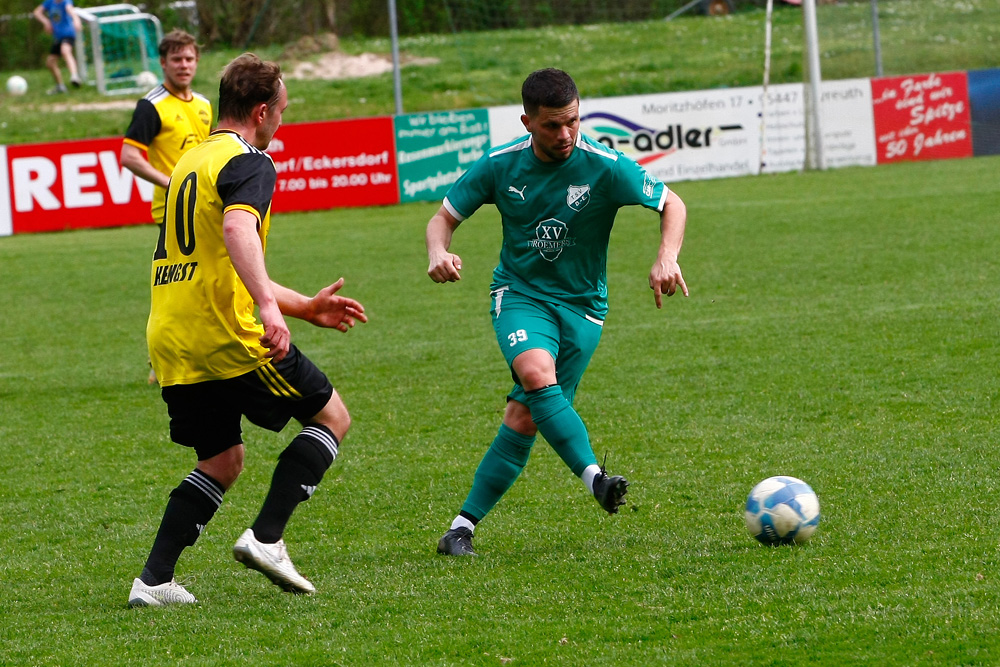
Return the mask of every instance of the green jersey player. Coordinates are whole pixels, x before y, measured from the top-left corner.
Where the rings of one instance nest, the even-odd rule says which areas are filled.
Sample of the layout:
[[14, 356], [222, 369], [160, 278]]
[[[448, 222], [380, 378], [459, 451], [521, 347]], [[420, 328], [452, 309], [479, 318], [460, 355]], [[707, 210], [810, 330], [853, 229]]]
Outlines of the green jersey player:
[[658, 309], [664, 295], [689, 294], [677, 262], [686, 223], [686, 208], [681, 199], [660, 181], [624, 155], [580, 134], [579, 93], [570, 75], [554, 68], [532, 72], [521, 87], [524, 113], [520, 118], [529, 135], [491, 150], [456, 182], [427, 226], [428, 274], [436, 283], [452, 282], [461, 279], [462, 259], [449, 251], [455, 229], [483, 204], [494, 204], [502, 216], [503, 242], [491, 289], [491, 313], [496, 336], [514, 379], [501, 426], [475, 473], [472, 487], [457, 517], [439, 542], [437, 552], [450, 555], [475, 555], [471, 539], [476, 525], [506, 493], [526, 464], [538, 431], [609, 514], [617, 513], [629, 484], [622, 476], [609, 476], [597, 462], [584, 423], [572, 405], [577, 386], [599, 341], [607, 309], [606, 262], [610, 233], [619, 207], [639, 204], [660, 213], [661, 243], [648, 279]]

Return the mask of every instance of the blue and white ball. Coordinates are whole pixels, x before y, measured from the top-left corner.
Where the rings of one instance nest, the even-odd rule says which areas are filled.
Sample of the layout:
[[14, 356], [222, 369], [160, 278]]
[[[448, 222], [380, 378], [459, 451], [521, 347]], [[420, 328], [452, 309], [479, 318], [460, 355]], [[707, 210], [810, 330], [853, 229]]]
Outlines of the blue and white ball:
[[748, 532], [760, 542], [767, 545], [798, 544], [807, 541], [815, 531], [820, 519], [820, 510], [817, 496], [808, 484], [797, 478], [785, 476], [775, 476], [762, 481], [751, 490], [745, 506], [745, 520]]

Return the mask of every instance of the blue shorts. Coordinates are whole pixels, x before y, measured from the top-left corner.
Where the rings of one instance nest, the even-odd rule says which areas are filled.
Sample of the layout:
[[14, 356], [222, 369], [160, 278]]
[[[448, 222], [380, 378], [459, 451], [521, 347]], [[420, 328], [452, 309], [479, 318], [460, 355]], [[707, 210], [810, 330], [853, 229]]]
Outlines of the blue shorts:
[[572, 403], [579, 383], [599, 342], [603, 328], [603, 321], [584, 315], [573, 309], [554, 303], [531, 298], [502, 287], [491, 292], [491, 312], [493, 325], [498, 343], [511, 371], [515, 386], [507, 397], [527, 405], [525, 392], [512, 368], [513, 361], [522, 352], [532, 349], [545, 349], [555, 359], [557, 381], [568, 401]]

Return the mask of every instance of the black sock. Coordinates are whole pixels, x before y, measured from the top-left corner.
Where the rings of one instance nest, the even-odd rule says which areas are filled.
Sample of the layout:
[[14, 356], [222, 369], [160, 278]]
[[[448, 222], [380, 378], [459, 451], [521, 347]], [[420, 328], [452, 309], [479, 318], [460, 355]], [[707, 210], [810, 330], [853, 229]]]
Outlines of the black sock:
[[325, 473], [336, 457], [339, 444], [333, 433], [325, 426], [309, 425], [297, 436], [281, 454], [273, 475], [270, 489], [259, 514], [251, 527], [257, 540], [263, 543], [274, 543], [281, 539], [286, 525], [298, 504], [309, 499]]
[[140, 578], [146, 585], [158, 585], [169, 581], [173, 578], [175, 565], [180, 555], [185, 548], [194, 544], [201, 532], [221, 505], [224, 492], [223, 486], [206, 474], [196, 469], [171, 492], [158, 532]]

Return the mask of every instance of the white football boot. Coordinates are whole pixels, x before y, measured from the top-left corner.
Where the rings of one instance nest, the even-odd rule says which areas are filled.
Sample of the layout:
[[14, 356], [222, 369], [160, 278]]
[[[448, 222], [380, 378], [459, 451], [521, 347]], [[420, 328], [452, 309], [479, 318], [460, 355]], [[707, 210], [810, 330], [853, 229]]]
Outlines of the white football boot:
[[299, 574], [288, 556], [284, 541], [280, 540], [273, 544], [262, 543], [257, 540], [252, 529], [247, 529], [237, 541], [233, 549], [234, 558], [249, 568], [260, 572], [285, 591], [296, 593], [315, 593], [314, 585]]
[[136, 578], [133, 582], [128, 601], [129, 607], [162, 606], [177, 604], [190, 604], [197, 603], [196, 598], [183, 587], [174, 580], [155, 586], [150, 586], [144, 583], [140, 578]]

